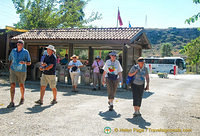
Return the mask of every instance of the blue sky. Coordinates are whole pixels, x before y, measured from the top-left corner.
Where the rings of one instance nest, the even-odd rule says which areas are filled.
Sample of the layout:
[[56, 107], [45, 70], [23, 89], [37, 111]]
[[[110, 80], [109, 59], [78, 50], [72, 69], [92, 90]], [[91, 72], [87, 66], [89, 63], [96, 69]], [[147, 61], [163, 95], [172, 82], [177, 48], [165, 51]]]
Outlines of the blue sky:
[[[192, 0], [90, 0], [90, 1], [84, 10], [86, 14], [86, 17], [88, 17], [92, 11], [97, 11], [102, 14], [102, 19], [90, 23], [95, 26], [102, 27], [117, 27], [117, 11], [119, 7], [122, 20], [124, 25], [121, 27], [128, 27], [128, 22], [130, 21], [132, 27], [158, 28], [179, 27], [177, 28], [194, 27], [200, 27], [200, 20], [190, 25], [184, 23], [185, 19], [186, 19], [199, 12], [200, 12], [200, 4], [194, 4]], [[0, 0], [1, 4], [0, 5], [0, 28], [5, 28], [6, 25], [11, 26], [19, 21], [19, 15], [17, 15], [14, 7], [11, 0]], [[145, 24], [145, 18], [147, 15], [147, 24]]]

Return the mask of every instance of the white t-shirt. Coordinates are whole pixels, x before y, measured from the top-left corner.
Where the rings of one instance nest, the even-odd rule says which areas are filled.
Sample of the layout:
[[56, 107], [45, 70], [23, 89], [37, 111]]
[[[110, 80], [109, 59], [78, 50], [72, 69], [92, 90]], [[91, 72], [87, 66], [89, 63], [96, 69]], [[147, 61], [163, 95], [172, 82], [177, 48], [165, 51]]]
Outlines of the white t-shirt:
[[[116, 59], [113, 63], [110, 59], [108, 60], [107, 60], [103, 68], [105, 70], [103, 71], [107, 71], [105, 72], [108, 73], [118, 75], [118, 73], [123, 71], [122, 67], [119, 61], [117, 60]], [[108, 77], [106, 73], [106, 76], [104, 77]], [[118, 77], [119, 79], [119, 76]]]
[[[71, 60], [68, 65], [69, 66], [74, 65], [78, 67], [84, 65], [78, 60], [75, 62], [72, 61], [74, 60]], [[74, 72], [80, 72], [80, 68], [79, 68]], [[71, 69], [73, 68], [70, 68], [69, 72], [71, 72]]]

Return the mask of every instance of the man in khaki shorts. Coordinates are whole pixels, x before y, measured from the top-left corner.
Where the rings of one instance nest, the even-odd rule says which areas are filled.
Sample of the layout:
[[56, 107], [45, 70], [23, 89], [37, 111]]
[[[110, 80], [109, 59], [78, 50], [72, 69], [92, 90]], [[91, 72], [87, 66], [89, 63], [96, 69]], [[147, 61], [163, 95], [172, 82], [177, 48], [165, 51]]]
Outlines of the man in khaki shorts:
[[53, 101], [52, 99], [51, 104], [56, 104], [57, 102], [56, 96], [57, 96], [56, 79], [56, 74], [55, 76], [56, 70], [56, 59], [57, 61], [55, 54], [56, 51], [54, 46], [53, 45], [49, 45], [47, 48], [46, 46], [48, 55], [45, 56], [44, 60], [41, 65], [40, 70], [43, 71], [42, 78], [41, 76], [41, 80], [40, 99], [37, 101], [35, 101], [36, 104], [40, 104], [41, 106], [43, 103], [43, 99], [45, 92], [46, 87], [49, 83], [49, 85], [53, 92]]
[[21, 99], [19, 103], [19, 105], [23, 104], [24, 102], [24, 96], [25, 88], [24, 84], [26, 79], [27, 65], [31, 65], [31, 60], [30, 56], [29, 51], [23, 48], [24, 44], [24, 41], [22, 40], [18, 40], [17, 44], [17, 48], [14, 48], [11, 52], [9, 57], [10, 65], [10, 84], [11, 88], [10, 89], [11, 101], [7, 108], [10, 108], [15, 106], [14, 101], [15, 90], [16, 82], [20, 83], [19, 84], [20, 89], [21, 93]]

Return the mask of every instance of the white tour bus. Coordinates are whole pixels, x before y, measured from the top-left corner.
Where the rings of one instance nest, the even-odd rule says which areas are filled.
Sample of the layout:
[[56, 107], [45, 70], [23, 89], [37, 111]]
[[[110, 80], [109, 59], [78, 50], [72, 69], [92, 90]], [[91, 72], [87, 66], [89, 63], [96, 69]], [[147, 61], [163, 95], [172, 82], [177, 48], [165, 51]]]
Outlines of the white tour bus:
[[[157, 58], [153, 58], [149, 57], [151, 58], [145, 58], [146, 67], [149, 69], [149, 65], [151, 68], [153, 73], [154, 72], [157, 73], [159, 72], [164, 73], [168, 73], [173, 74], [174, 72], [174, 66], [176, 65], [178, 69], [178, 71], [176, 71], [180, 74], [184, 74], [182, 73], [186, 72], [186, 67], [184, 59], [180, 57], [171, 57]], [[152, 64], [150, 65], [148, 64]]]

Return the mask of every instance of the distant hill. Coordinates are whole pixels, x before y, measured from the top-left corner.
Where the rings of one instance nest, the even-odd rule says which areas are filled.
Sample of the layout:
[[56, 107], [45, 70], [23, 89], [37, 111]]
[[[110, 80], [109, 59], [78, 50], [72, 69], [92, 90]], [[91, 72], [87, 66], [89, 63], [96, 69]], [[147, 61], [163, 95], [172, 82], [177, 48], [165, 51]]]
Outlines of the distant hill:
[[191, 40], [196, 38], [200, 36], [200, 31], [196, 28], [169, 28], [167, 29], [145, 29], [146, 33], [147, 36], [152, 46], [152, 49], [150, 50], [144, 50], [143, 53], [144, 56], [160, 56], [160, 49], [162, 44], [165, 43], [171, 43], [173, 46], [173, 52], [172, 50], [173, 56], [181, 56], [181, 54], [179, 54], [179, 50], [183, 48], [184, 45], [191, 41]]

